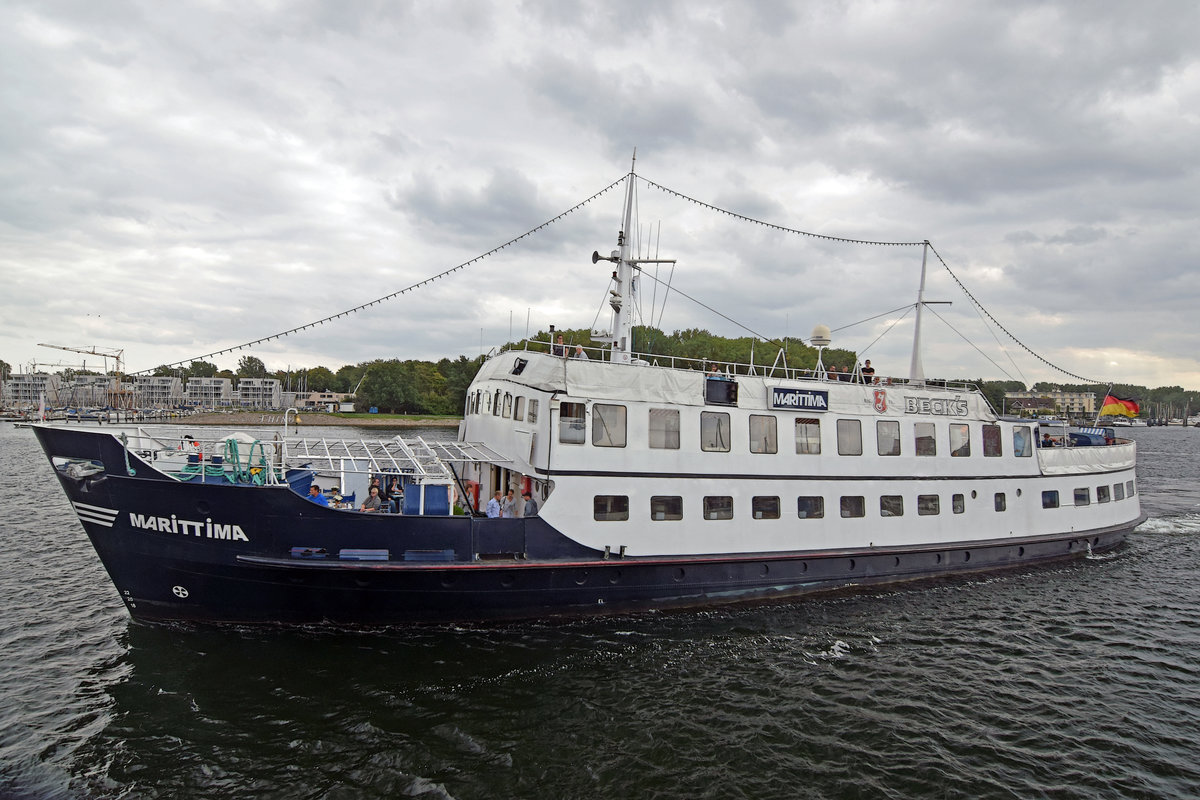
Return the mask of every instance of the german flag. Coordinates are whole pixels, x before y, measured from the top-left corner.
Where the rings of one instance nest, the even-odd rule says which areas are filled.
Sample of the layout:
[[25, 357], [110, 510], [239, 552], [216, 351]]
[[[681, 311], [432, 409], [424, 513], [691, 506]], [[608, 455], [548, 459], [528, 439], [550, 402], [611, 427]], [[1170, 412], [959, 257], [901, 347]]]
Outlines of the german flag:
[[1100, 411], [1100, 415], [1117, 415], [1131, 417], [1137, 417], [1140, 410], [1138, 403], [1133, 400], [1123, 399], [1111, 394], [1106, 394]]

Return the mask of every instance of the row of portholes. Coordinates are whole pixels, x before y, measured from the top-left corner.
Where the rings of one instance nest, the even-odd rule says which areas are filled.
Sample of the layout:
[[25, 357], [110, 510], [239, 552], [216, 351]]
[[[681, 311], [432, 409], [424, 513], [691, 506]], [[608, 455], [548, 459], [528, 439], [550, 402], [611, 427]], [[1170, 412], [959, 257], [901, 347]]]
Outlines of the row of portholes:
[[[507, 572], [502, 575], [500, 582], [503, 587], [510, 588], [516, 584], [516, 572]], [[589, 581], [590, 571], [583, 571], [575, 576], [573, 580], [576, 585], [583, 586]], [[620, 583], [622, 576], [619, 570], [607, 572], [608, 582], [613, 585]], [[441, 581], [442, 588], [449, 588], [457, 582], [457, 575], [445, 575]], [[684, 580], [687, 572], [682, 568], [677, 568], [672, 575], [674, 582], [680, 582]], [[764, 577], [770, 572], [770, 566], [764, 562], [759, 568], [760, 577]], [[962, 558], [964, 564], [971, 560], [971, 551], [962, 551]], [[855, 559], [848, 559], [848, 570], [853, 571], [858, 567]], [[943, 564], [943, 553], [934, 553], [935, 564]], [[800, 564], [802, 573], [807, 573], [809, 564], [805, 561]], [[1026, 549], [1021, 545], [1018, 549], [1018, 557], [1025, 557]], [[894, 566], [899, 567], [902, 559], [897, 555], [894, 559]], [[1098, 546], [1100, 542], [1099, 537], [1092, 539], [1092, 546]], [[1068, 543], [1068, 550], [1072, 550], [1077, 542], [1073, 540]]]
[[[501, 575], [500, 583], [503, 588], [511, 588], [516, 584], [517, 572], [506, 572]], [[622, 574], [620, 570], [610, 570], [605, 573], [609, 584], [615, 585], [621, 582]], [[586, 570], [575, 575], [573, 580], [576, 585], [582, 586], [586, 584], [590, 577], [590, 572]], [[458, 576], [453, 574], [449, 574], [442, 577], [441, 584], [443, 588], [450, 588], [456, 584]], [[678, 569], [674, 580], [678, 581], [683, 578], [683, 569]]]

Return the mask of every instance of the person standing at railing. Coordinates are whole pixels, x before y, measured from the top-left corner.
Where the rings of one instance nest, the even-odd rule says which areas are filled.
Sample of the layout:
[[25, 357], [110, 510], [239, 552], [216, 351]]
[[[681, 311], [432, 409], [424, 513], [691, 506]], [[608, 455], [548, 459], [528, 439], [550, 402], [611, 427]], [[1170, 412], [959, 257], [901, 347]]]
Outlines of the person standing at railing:
[[500, 516], [504, 518], [512, 518], [516, 517], [516, 501], [514, 495], [514, 490], [510, 488], [504, 497], [501, 502], [501, 512]]
[[526, 491], [521, 494], [525, 501], [522, 517], [533, 517], [537, 515], [538, 509], [538, 504], [533, 498], [530, 492]]

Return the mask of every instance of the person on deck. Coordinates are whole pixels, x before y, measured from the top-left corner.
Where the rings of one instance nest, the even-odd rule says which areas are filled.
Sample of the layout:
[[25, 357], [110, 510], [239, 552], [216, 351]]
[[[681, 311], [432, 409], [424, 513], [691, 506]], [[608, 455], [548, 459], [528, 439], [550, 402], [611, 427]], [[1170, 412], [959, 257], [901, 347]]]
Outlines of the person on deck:
[[319, 486], [315, 484], [310, 484], [309, 493], [307, 499], [316, 504], [327, 507], [329, 506], [329, 500], [322, 494]]
[[522, 517], [533, 517], [537, 515], [538, 509], [538, 504], [533, 498], [530, 492], [526, 491], [521, 494], [525, 501]]
[[506, 518], [512, 518], [516, 517], [516, 502], [513, 489], [509, 489], [501, 502], [501, 517]]
[[365, 499], [360, 508], [361, 512], [380, 512], [382, 503], [379, 490], [377, 486], [371, 486], [369, 489], [369, 496]]
[[865, 361], [864, 365], [861, 369], [862, 378], [864, 383], [869, 384], [873, 382], [875, 371], [871, 365], [871, 361], [869, 359]]
[[562, 334], [558, 335], [556, 343], [552, 347], [552, 355], [561, 357], [565, 357], [567, 354], [566, 348]]
[[502, 492], [500, 490], [496, 490], [493, 496], [486, 505], [486, 516], [489, 518], [499, 518], [501, 515], [501, 508], [500, 501]]
[[585, 360], [589, 360], [589, 358], [585, 352], [580, 344], [577, 344], [575, 351], [571, 356], [572, 358]]

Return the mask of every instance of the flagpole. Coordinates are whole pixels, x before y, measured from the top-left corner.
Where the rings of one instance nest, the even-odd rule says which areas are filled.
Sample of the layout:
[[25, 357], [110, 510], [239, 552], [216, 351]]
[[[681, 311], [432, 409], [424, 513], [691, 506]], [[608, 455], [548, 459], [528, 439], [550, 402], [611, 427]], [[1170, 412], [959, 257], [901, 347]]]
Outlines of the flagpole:
[[1093, 425], [1094, 427], [1098, 427], [1098, 420], [1100, 415], [1100, 411], [1102, 410], [1104, 405], [1104, 401], [1109, 395], [1114, 384], [1110, 382], [1109, 387], [1105, 394], [1105, 398], [1101, 402], [1100, 406], [1097, 410], [1096, 416]]

